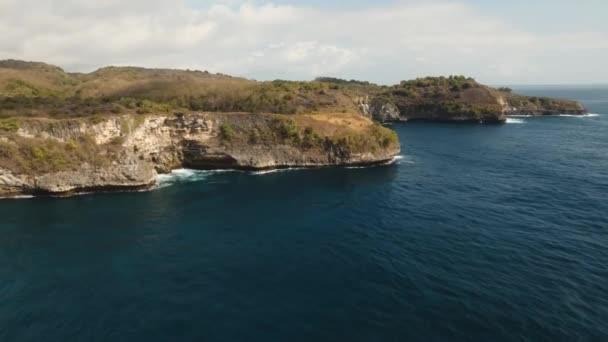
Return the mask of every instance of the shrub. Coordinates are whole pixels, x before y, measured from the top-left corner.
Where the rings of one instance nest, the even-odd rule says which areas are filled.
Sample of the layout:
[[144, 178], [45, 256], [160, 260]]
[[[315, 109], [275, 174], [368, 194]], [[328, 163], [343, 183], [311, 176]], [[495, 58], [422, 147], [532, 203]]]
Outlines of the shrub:
[[276, 135], [282, 140], [285, 140], [293, 138], [299, 135], [296, 123], [292, 120], [289, 119], [277, 118], [276, 117], [271, 120], [271, 128]]
[[0, 120], [0, 131], [6, 131], [10, 132], [17, 131], [19, 128], [19, 123], [17, 119], [13, 118], [7, 118], [9, 119], [4, 119]]
[[221, 140], [226, 141], [230, 141], [233, 137], [234, 134], [233, 129], [230, 124], [226, 123], [224, 123], [220, 125], [219, 130], [220, 128], [220, 133], [219, 135]]
[[307, 149], [320, 145], [323, 141], [320, 136], [316, 133], [315, 133], [313, 128], [311, 127], [306, 127], [304, 130], [304, 134], [300, 142], [301, 147], [305, 149]]
[[78, 147], [78, 143], [76, 141], [72, 140], [71, 140], [67, 142], [67, 147], [73, 150], [77, 149]]
[[249, 143], [252, 144], [256, 144], [260, 143], [261, 139], [260, 134], [258, 129], [257, 128], [252, 130], [251, 131], [249, 135]]
[[33, 147], [32, 149], [32, 153], [35, 159], [41, 159], [45, 157], [46, 155], [45, 151], [42, 148], [38, 147]]
[[78, 169], [84, 164], [88, 164], [97, 167], [111, 163], [113, 157], [111, 153], [113, 148], [111, 144], [103, 145], [97, 145], [92, 137], [84, 135], [64, 143], [51, 139], [31, 138], [13, 137], [11, 142], [0, 142], [0, 168], [5, 168], [20, 174], [26, 174], [30, 175]]
[[125, 140], [126, 139], [122, 136], [119, 136], [112, 138], [109, 143], [111, 145], [116, 146], [120, 146], [124, 144]]

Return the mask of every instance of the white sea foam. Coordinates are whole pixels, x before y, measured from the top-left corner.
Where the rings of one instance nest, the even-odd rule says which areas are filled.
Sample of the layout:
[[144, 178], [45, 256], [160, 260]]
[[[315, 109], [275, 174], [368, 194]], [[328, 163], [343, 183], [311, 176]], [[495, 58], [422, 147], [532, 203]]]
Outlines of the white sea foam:
[[415, 164], [414, 160], [409, 156], [398, 156], [394, 159], [400, 164]]
[[32, 195], [18, 195], [16, 196], [11, 196], [1, 197], [0, 195], [0, 200], [7, 199], [30, 199], [36, 197]]
[[581, 115], [569, 114], [560, 114], [556, 116], [563, 117], [574, 117], [581, 118], [592, 117], [596, 117], [600, 116], [599, 114], [592, 113], [588, 114]]
[[506, 123], [511, 124], [522, 124], [526, 122], [522, 119], [510, 117], [508, 119], [507, 117]]
[[264, 175], [282, 172], [293, 171], [302, 170], [305, 168], [281, 168], [279, 169], [273, 169], [257, 171], [252, 171], [251, 174], [254, 175]]
[[519, 115], [509, 115], [509, 117], [507, 120], [508, 123], [520, 123], [518, 122], [512, 122], [508, 121], [511, 119], [518, 118], [541, 117], [539, 118], [546, 117], [574, 117], [581, 118], [596, 117], [600, 116], [600, 114], [594, 113], [588, 113], [590, 114], [585, 114], [581, 115], [577, 114], [566, 114], [544, 115], [529, 115], [525, 114]]
[[390, 160], [384, 163], [372, 165], [362, 166], [353, 166], [345, 167], [348, 169], [361, 169], [382, 166], [405, 163], [410, 164], [415, 164], [412, 160], [407, 157], [402, 155], [397, 155], [399, 156], [396, 156]]
[[396, 156], [389, 161], [388, 161], [385, 163], [380, 165], [386, 165], [399, 164], [403, 161], [407, 163], [412, 163], [414, 162], [406, 158], [406, 157], [402, 155], [397, 155], [399, 156]]
[[230, 172], [234, 172], [234, 170], [204, 170], [182, 169], [177, 169], [170, 172], [172, 173], [159, 175], [157, 178], [157, 184], [154, 189], [158, 189], [167, 187], [178, 183], [195, 182], [200, 181], [206, 179], [210, 175], [220, 173]]

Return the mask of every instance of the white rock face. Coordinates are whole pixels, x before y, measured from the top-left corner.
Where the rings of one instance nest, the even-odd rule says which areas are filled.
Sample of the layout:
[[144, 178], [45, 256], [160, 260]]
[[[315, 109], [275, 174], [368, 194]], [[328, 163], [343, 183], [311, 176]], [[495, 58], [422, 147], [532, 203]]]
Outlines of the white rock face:
[[366, 97], [357, 99], [357, 102], [364, 115], [369, 117], [375, 120], [380, 122], [395, 121], [401, 121], [400, 112], [396, 105], [391, 102], [387, 99], [380, 97], [375, 97], [370, 99], [370, 97]]
[[96, 169], [86, 166], [78, 171], [71, 171], [48, 174], [35, 178], [34, 185], [37, 191], [48, 193], [67, 193], [75, 191], [92, 190], [102, 190], [106, 189], [111, 190], [143, 187], [154, 184], [156, 180], [157, 174], [152, 165], [148, 163], [137, 163], [130, 165], [117, 165], [101, 169]]
[[363, 114], [364, 115], [368, 117], [372, 117], [372, 114], [370, 110], [370, 101], [369, 96], [364, 96], [366, 97], [358, 97], [354, 99], [355, 104], [358, 106], [360, 110]]
[[164, 173], [180, 167], [205, 168], [232, 168], [255, 169], [294, 166], [311, 167], [316, 166], [361, 164], [387, 161], [399, 153], [399, 145], [386, 149], [379, 149], [372, 152], [359, 154], [351, 153], [342, 145], [329, 142], [323, 147], [306, 150], [287, 144], [272, 145], [248, 143], [242, 140], [237, 143], [224, 143], [218, 137], [221, 125], [230, 125], [242, 132], [253, 131], [257, 127], [268, 128], [273, 117], [253, 114], [202, 114], [175, 115], [123, 116], [110, 117], [102, 122], [89, 122], [85, 120], [44, 120], [28, 122], [16, 133], [19, 137], [27, 139], [39, 138], [52, 139], [66, 143], [86, 135], [92, 138], [96, 144], [111, 147], [113, 162], [102, 166], [82, 165], [71, 165], [72, 170], [44, 174], [20, 175], [8, 170], [0, 169], [0, 196], [9, 196], [21, 194], [67, 194], [82, 191], [139, 189], [154, 185], [159, 172]]
[[[130, 126], [132, 120], [126, 118], [113, 118], [94, 125], [84, 127], [84, 131], [94, 137], [97, 144], [105, 144], [111, 142], [113, 139], [121, 137], [124, 134], [128, 134], [128, 129]], [[125, 125], [127, 129], [127, 133], [122, 131], [122, 125]]]
[[22, 192], [28, 185], [26, 180], [20, 177], [16, 176], [8, 170], [0, 169], [0, 195], [13, 194], [17, 194]]

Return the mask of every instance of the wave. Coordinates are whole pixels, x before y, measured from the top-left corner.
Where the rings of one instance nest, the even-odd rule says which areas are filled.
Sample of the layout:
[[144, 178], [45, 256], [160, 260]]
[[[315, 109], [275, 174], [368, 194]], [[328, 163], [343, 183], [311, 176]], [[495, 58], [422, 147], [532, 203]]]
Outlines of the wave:
[[596, 117], [600, 116], [600, 114], [594, 113], [588, 113], [590, 114], [585, 114], [581, 115], [577, 114], [565, 114], [545, 115], [531, 115], [527, 114], [509, 115], [507, 121], [508, 123], [510, 118], [519, 118], [540, 117], [538, 118], [547, 117], [577, 117], [581, 118], [586, 117]]
[[402, 155], [399, 155], [386, 162], [379, 164], [374, 165], [356, 166], [349, 166], [345, 168], [348, 169], [362, 169], [374, 167], [391, 165], [405, 163], [410, 164], [414, 164], [414, 163], [411, 159], [407, 157]]
[[5, 200], [13, 199], [11, 200], [18, 199], [31, 199], [36, 197], [33, 195], [17, 195], [15, 196], [0, 196], [0, 200], [7, 199]]
[[162, 174], [157, 177], [157, 183], [154, 189], [159, 189], [167, 187], [175, 184], [182, 183], [197, 182], [206, 179], [209, 175], [221, 173], [232, 172], [236, 172], [236, 170], [204, 170], [182, 169], [177, 169], [168, 174]]
[[[117, 192], [147, 192], [161, 189], [172, 186], [176, 184], [196, 182], [206, 180], [210, 175], [222, 173], [235, 172], [247, 172], [252, 175], [264, 175], [282, 172], [302, 170], [307, 169], [300, 167], [295, 167], [291, 168], [283, 168], [255, 171], [245, 171], [230, 169], [208, 170], [182, 169], [176, 169], [166, 174], [161, 174], [157, 176], [156, 183], [153, 187], [144, 189], [116, 191]], [[413, 161], [407, 160], [405, 156], [399, 155], [384, 163], [375, 165], [363, 166], [357, 166], [345, 167], [348, 169], [353, 169], [366, 168], [399, 163], [403, 160], [407, 163], [413, 164]], [[5, 199], [29, 199], [37, 197], [33, 195], [18, 195], [16, 196], [0, 196], [0, 200]], [[94, 191], [83, 191], [81, 192], [71, 193], [69, 197], [87, 195], [97, 193]]]
[[400, 164], [402, 161], [409, 164], [413, 164], [414, 162], [410, 159], [405, 156], [401, 155], [398, 155], [389, 161], [379, 165], [387, 165]]
[[525, 123], [525, 121], [521, 119], [512, 117], [508, 117], [506, 121], [507, 124], [521, 124]]
[[601, 115], [599, 114], [594, 113], [591, 113], [582, 115], [564, 114], [560, 114], [556, 116], [563, 117], [576, 117], [580, 118], [591, 117], [598, 117]]
[[289, 168], [273, 169], [257, 171], [252, 171], [251, 174], [254, 175], [264, 175], [282, 172], [291, 171], [301, 170], [305, 168], [299, 168], [295, 167], [297, 168]]

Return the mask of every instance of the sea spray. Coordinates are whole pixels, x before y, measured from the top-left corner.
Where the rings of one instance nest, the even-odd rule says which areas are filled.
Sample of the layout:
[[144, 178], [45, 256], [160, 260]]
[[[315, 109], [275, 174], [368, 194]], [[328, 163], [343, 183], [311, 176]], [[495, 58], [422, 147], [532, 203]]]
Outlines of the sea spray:
[[162, 174], [157, 177], [157, 184], [155, 189], [160, 189], [177, 184], [194, 182], [201, 181], [205, 179], [210, 175], [220, 173], [233, 172], [237, 172], [237, 170], [205, 170], [183, 169], [177, 169], [167, 174]]
[[516, 118], [507, 118], [506, 124], [522, 124], [526, 122], [522, 119]]

